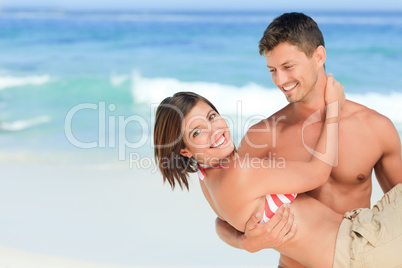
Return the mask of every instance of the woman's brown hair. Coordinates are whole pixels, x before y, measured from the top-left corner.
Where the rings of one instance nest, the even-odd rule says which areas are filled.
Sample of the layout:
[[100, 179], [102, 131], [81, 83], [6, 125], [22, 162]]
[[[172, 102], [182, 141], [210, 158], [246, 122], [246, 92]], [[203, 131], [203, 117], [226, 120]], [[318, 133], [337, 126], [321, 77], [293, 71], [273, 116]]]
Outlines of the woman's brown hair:
[[167, 97], [161, 102], [156, 111], [154, 131], [154, 150], [156, 162], [162, 174], [164, 182], [168, 181], [173, 190], [177, 183], [182, 188], [189, 189], [188, 180], [189, 173], [195, 173], [198, 169], [196, 159], [185, 157], [180, 154], [180, 150], [185, 148], [182, 133], [182, 122], [191, 109], [200, 101], [207, 103], [210, 107], [218, 113], [218, 111], [212, 103], [203, 97], [193, 92], [178, 92], [171, 97]]

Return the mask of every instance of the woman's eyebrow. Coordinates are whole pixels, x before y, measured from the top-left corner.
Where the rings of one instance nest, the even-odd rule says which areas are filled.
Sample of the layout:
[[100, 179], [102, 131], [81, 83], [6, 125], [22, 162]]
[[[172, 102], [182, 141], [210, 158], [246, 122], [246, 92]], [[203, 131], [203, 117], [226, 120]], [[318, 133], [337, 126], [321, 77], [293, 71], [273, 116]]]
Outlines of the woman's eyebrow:
[[199, 125], [198, 125], [192, 129], [189, 133], [189, 137], [190, 137], [192, 132], [195, 132], [193, 131], [199, 127]]
[[[194, 132], [195, 129], [199, 128], [199, 125], [195, 126], [189, 133], [189, 137], [190, 137], [192, 132]], [[216, 110], [211, 109], [207, 114], [206, 117], [208, 119], [210, 114]]]
[[209, 118], [209, 115], [212, 113], [210, 112], [215, 112], [213, 111], [215, 110], [211, 109], [206, 116], [206, 118]]

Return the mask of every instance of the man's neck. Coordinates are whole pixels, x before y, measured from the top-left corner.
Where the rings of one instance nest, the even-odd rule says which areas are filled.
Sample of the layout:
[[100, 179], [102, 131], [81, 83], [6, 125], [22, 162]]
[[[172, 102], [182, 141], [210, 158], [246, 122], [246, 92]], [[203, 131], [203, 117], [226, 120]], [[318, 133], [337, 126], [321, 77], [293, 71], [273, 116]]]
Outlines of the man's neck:
[[296, 118], [300, 121], [300, 120], [304, 121], [310, 116], [317, 111], [320, 110], [322, 120], [326, 119], [324, 115], [325, 113], [325, 91], [327, 78], [325, 73], [323, 70], [319, 75], [315, 86], [305, 100], [295, 103], [291, 104], [294, 110]]

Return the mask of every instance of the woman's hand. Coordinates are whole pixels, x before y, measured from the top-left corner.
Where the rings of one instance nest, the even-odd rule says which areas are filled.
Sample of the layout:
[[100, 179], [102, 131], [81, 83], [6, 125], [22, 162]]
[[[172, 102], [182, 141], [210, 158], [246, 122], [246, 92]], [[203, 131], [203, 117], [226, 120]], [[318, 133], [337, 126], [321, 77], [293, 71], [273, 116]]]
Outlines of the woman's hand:
[[[337, 117], [345, 102], [345, 99], [344, 88], [338, 81], [333, 78], [332, 74], [328, 74], [327, 79], [327, 83], [325, 93], [325, 103], [327, 107], [331, 106], [332, 111], [327, 111], [327, 119]], [[335, 104], [334, 106], [334, 102], [337, 102], [337, 110]]]

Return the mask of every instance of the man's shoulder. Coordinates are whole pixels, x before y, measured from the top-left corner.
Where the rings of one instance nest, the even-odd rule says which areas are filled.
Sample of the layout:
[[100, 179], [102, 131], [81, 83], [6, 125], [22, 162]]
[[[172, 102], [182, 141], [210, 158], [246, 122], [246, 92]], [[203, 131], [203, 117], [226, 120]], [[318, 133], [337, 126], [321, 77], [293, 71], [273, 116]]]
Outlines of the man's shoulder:
[[389, 118], [374, 110], [361, 104], [348, 100], [345, 103], [343, 110], [345, 112], [342, 116], [342, 120], [349, 120], [353, 121], [357, 120], [359, 122], [364, 124], [370, 128], [389, 127], [394, 126], [392, 122]]
[[272, 147], [276, 142], [276, 135], [281, 132], [284, 126], [288, 124], [286, 113], [284, 110], [286, 110], [286, 107], [281, 110], [262, 120], [250, 127], [245, 134], [239, 146], [238, 152], [241, 157], [246, 155], [254, 157], [262, 158], [267, 156], [269, 151], [274, 147]]
[[248, 129], [251, 130], [268, 130], [273, 127], [277, 127], [283, 124], [287, 124], [288, 122], [289, 116], [287, 116], [288, 114], [289, 105], [285, 106], [285, 107], [266, 118], [253, 125]]
[[346, 119], [350, 118], [354, 118], [365, 119], [365, 121], [370, 120], [381, 120], [388, 120], [388, 118], [387, 117], [372, 109], [368, 107], [358, 103], [348, 100], [346, 100], [343, 110], [345, 112], [342, 116]]

